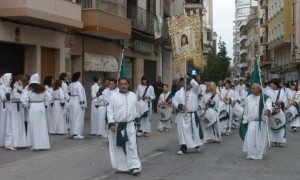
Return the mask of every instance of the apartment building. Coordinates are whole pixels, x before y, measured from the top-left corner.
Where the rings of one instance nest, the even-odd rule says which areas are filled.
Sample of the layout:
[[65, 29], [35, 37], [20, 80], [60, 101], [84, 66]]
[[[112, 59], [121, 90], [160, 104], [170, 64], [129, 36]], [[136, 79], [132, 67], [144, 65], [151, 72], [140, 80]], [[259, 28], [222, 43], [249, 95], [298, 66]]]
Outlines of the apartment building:
[[292, 23], [292, 1], [272, 0], [268, 0], [268, 21], [269, 19], [268, 28], [269, 26], [268, 32], [268, 36], [269, 48], [271, 52], [272, 65], [271, 72], [273, 74], [277, 74], [280, 78], [282, 82], [294, 81], [299, 79], [298, 72], [294, 63], [292, 63], [292, 43], [291, 45], [292, 39], [292, 27], [291, 29]]
[[27, 74], [39, 73], [42, 79], [47, 75], [51, 75], [58, 77], [59, 73], [65, 70], [65, 55], [66, 57], [65, 41], [66, 33], [80, 29], [83, 27], [83, 23], [81, 19], [81, 5], [69, 1], [63, 0], [1, 0], [0, 3], [0, 61], [1, 65], [0, 70], [0, 74], [11, 72], [15, 75], [24, 73]]

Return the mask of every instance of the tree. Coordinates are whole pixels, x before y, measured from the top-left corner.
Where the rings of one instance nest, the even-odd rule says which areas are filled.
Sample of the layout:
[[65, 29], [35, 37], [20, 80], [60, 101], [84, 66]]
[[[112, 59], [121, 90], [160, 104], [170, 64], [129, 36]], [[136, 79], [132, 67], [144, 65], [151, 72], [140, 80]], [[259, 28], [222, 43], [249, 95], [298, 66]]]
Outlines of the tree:
[[219, 80], [223, 80], [228, 77], [230, 77], [231, 73], [229, 69], [230, 63], [231, 58], [227, 56], [226, 42], [222, 41], [220, 37], [218, 44], [218, 47], [219, 51], [217, 54], [215, 50], [214, 50], [208, 54], [206, 58], [207, 62], [207, 66], [204, 70], [202, 74], [202, 79], [206, 79], [210, 81], [218, 82]]

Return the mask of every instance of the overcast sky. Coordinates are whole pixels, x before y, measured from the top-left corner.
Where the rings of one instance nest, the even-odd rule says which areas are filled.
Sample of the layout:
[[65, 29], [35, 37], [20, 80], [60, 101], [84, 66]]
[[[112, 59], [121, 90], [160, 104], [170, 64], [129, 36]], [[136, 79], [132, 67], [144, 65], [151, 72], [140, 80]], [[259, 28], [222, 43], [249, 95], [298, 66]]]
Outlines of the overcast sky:
[[233, 24], [235, 12], [235, 0], [213, 0], [213, 11], [214, 31], [217, 32], [218, 36], [218, 41], [221, 36], [223, 42], [224, 41], [225, 41], [227, 50], [228, 52], [228, 56], [232, 58], [233, 56], [233, 47], [232, 49], [233, 43]]

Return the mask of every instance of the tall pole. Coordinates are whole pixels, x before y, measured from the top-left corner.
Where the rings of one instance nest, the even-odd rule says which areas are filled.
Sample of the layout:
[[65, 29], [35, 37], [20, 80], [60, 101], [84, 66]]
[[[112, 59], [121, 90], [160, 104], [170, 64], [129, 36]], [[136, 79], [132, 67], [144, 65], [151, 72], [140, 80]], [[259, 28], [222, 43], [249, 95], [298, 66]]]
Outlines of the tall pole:
[[[117, 80], [118, 80], [119, 80], [122, 66], [123, 65], [124, 51], [125, 51], [122, 47], [121, 56], [121, 60], [119, 69], [118, 76]], [[118, 85], [118, 81], [117, 81], [117, 85]]]
[[[268, 116], [264, 115], [266, 122], [266, 130], [267, 132], [268, 146], [270, 150], [271, 145], [270, 141], [269, 128], [268, 126], [269, 120]], [[266, 101], [265, 103], [264, 93], [262, 87], [263, 87], [262, 83], [261, 72], [260, 67], [259, 69], [259, 74], [260, 82], [262, 97], [264, 108], [266, 107]], [[256, 59], [258, 66], [259, 67], [260, 61], [258, 56], [256, 54]]]

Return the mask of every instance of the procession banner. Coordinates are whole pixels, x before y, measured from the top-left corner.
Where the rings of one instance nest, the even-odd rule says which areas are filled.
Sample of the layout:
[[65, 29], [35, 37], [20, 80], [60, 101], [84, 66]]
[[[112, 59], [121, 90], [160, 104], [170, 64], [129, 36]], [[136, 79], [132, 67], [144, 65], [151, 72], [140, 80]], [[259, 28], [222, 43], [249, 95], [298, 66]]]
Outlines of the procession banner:
[[168, 19], [168, 24], [169, 32], [173, 54], [174, 60], [173, 66], [176, 73], [180, 73], [182, 64], [188, 61], [192, 61], [195, 68], [199, 69], [203, 69], [206, 63], [202, 53], [201, 28], [201, 21], [198, 8], [194, 14], [192, 10], [189, 14], [185, 13], [181, 15], [177, 18]]

